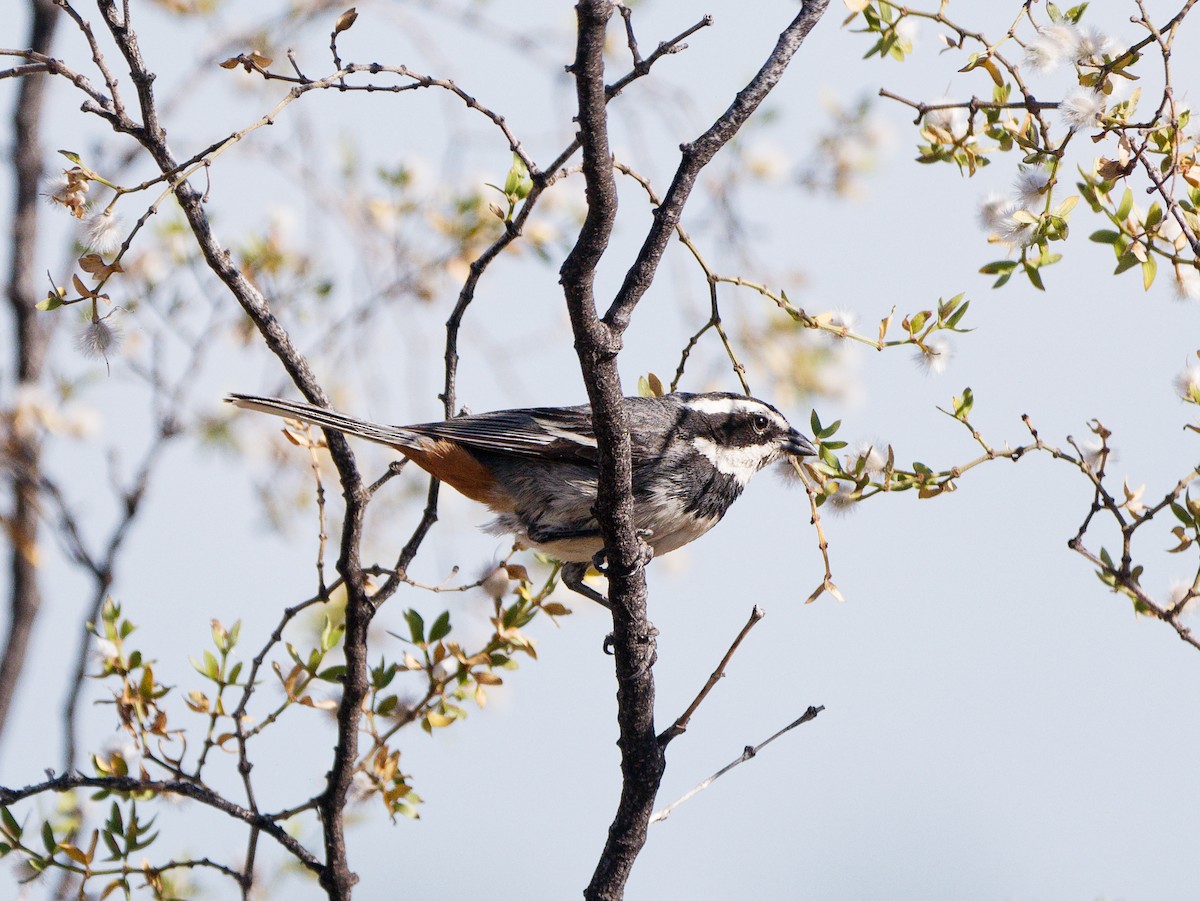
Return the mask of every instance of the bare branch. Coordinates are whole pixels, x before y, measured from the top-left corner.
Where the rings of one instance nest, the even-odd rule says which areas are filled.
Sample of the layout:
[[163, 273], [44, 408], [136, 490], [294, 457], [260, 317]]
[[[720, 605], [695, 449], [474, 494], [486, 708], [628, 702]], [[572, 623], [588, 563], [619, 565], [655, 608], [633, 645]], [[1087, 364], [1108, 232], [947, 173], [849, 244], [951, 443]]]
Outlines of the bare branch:
[[80, 788], [94, 788], [116, 793], [150, 792], [156, 794], [171, 794], [189, 798], [254, 827], [272, 837], [310, 871], [320, 874], [325, 870], [320, 861], [287, 832], [278, 822], [232, 803], [205, 786], [186, 780], [163, 781], [125, 777], [96, 777], [75, 773], [56, 776], [18, 789], [0, 786], [0, 804], [8, 805], [46, 793], [58, 793]]
[[711, 26], [713, 22], [713, 16], [707, 15], [690, 27], [669, 40], [661, 42], [648, 58], [642, 59], [632, 27], [632, 9], [619, 4], [617, 8], [625, 22], [628, 43], [633, 61], [633, 68], [629, 73], [606, 87], [606, 94], [610, 99], [618, 95], [628, 84], [649, 72], [650, 68], [663, 56], [680, 52], [687, 49], [686, 39], [703, 28]]
[[816, 717], [825, 707], [821, 706], [810, 706], [803, 715], [757, 745], [747, 745], [739, 757], [702, 781], [696, 786], [678, 799], [652, 815], [650, 822], [655, 823], [667, 819], [675, 809], [710, 786], [718, 779], [743, 763], [755, 757], [762, 749], [781, 736]]
[[692, 716], [725, 673], [727, 667], [732, 657], [750, 631], [766, 615], [756, 604], [752, 609], [749, 619], [740, 631], [718, 665], [694, 700], [673, 724], [658, 737], [659, 744], [664, 747], [672, 740], [685, 732]]

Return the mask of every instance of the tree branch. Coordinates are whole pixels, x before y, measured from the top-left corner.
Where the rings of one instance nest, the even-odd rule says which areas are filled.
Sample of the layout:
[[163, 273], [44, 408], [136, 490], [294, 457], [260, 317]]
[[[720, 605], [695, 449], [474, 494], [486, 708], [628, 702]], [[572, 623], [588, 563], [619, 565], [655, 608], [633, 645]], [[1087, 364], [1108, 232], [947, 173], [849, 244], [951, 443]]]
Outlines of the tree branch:
[[576, 57], [571, 68], [575, 76], [588, 211], [577, 241], [561, 268], [561, 278], [581, 368], [593, 413], [593, 424], [598, 444], [599, 481], [596, 514], [606, 547], [619, 713], [622, 784], [621, 798], [598, 864], [584, 897], [592, 900], [620, 898], [632, 864], [645, 841], [646, 825], [664, 766], [653, 728], [654, 686], [651, 668], [656, 652], [646, 612], [646, 589], [642, 541], [634, 534], [630, 435], [616, 359], [621, 337], [598, 319], [594, 294], [595, 269], [608, 244], [616, 217], [617, 197], [608, 138], [603, 53], [606, 27], [614, 8], [607, 0], [582, 0], [576, 7], [578, 30]]
[[[368, 597], [359, 554], [364, 516], [369, 497], [349, 444], [340, 432], [326, 431], [326, 441], [343, 490], [345, 510], [337, 569], [347, 589], [344, 647], [346, 666], [337, 718], [337, 741], [326, 785], [318, 806], [322, 820], [326, 859], [320, 882], [331, 899], [347, 899], [357, 878], [349, 868], [345, 843], [344, 806], [357, 755], [359, 725], [368, 688], [366, 651], [367, 631], [374, 609]], [[263, 295], [249, 280], [214, 235], [202, 205], [203, 197], [186, 181], [179, 182], [173, 190], [207, 264], [237, 300], [303, 395], [314, 404], [327, 405], [327, 399], [308, 363], [274, 315]], [[100, 13], [128, 65], [144, 123], [141, 127], [125, 118], [115, 127], [134, 136], [150, 154], [162, 173], [175, 172], [179, 167], [165, 141], [152, 90], [154, 75], [145, 66], [132, 25], [110, 0], [99, 0]]]
[[603, 53], [606, 28], [615, 7], [605, 0], [581, 0], [577, 5], [578, 35], [576, 56], [571, 68], [576, 80], [579, 128], [588, 211], [578, 239], [560, 273], [597, 438], [599, 479], [596, 515], [605, 544], [617, 682], [622, 781], [621, 797], [602, 854], [584, 896], [591, 901], [621, 898], [633, 863], [644, 844], [649, 818], [665, 766], [665, 758], [654, 728], [654, 630], [647, 617], [644, 567], [649, 553], [634, 529], [630, 436], [616, 359], [634, 307], [649, 286], [699, 172], [736, 133], [778, 81], [794, 53], [826, 7], [828, 0], [810, 0], [781, 37], [766, 63], [725, 114], [695, 142], [683, 148], [683, 158], [667, 196], [622, 287], [603, 319], [598, 318], [594, 293], [595, 269], [608, 244], [617, 210], [615, 179], [608, 138]]
[[[23, 76], [13, 116], [12, 182], [15, 194], [10, 239], [10, 271], [6, 293], [15, 324], [16, 363], [14, 379], [18, 386], [35, 384], [41, 379], [51, 327], [36, 311], [37, 294], [34, 261], [38, 227], [38, 192], [42, 174], [42, 148], [40, 132], [47, 78], [40, 75]], [[14, 430], [11, 440], [12, 508], [6, 524], [9, 532], [10, 614], [6, 639], [0, 659], [0, 732], [1, 736], [23, 668], [29, 639], [41, 602], [36, 559], [39, 525], [37, 492], [41, 471], [41, 441], [35, 429], [25, 433]], [[50, 50], [57, 21], [55, 9], [49, 0], [31, 0], [30, 49], [43, 54]]]
[[254, 827], [275, 839], [304, 866], [313, 872], [322, 873], [324, 868], [319, 860], [285, 830], [279, 823], [268, 817], [240, 807], [204, 786], [190, 781], [180, 780], [162, 781], [138, 779], [130, 777], [94, 777], [76, 773], [60, 775], [22, 788], [0, 787], [0, 804], [7, 805], [48, 792], [58, 793], [80, 788], [94, 788], [117, 793], [151, 792], [155, 794], [173, 794], [189, 798]]

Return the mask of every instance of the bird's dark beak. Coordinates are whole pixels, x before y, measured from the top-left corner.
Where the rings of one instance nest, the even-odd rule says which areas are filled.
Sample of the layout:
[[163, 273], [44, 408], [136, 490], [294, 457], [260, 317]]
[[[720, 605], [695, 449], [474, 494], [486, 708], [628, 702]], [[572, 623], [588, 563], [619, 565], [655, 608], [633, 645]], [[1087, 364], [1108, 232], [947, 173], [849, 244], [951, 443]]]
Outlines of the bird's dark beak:
[[816, 455], [817, 451], [813, 444], [803, 435], [799, 431], [792, 429], [781, 441], [782, 448], [788, 454], [794, 456], [809, 456]]

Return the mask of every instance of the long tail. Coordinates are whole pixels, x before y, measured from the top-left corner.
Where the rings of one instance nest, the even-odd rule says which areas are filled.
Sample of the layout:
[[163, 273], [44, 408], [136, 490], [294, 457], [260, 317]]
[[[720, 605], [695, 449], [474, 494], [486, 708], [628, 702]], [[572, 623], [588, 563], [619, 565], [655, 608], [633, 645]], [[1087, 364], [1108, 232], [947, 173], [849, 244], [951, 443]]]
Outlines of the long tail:
[[397, 448], [418, 446], [421, 440], [419, 435], [404, 427], [383, 425], [354, 418], [303, 402], [232, 393], [224, 399], [240, 408], [258, 411], [285, 418], [298, 420]]

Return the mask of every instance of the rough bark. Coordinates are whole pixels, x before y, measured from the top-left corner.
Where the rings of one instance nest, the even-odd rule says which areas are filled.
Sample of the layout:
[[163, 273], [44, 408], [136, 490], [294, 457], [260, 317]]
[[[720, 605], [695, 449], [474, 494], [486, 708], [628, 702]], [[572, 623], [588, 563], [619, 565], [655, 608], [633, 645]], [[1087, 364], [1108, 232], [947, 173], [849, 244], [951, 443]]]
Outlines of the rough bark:
[[647, 616], [646, 551], [634, 528], [629, 430], [616, 360], [635, 307], [651, 283], [699, 173], [736, 134], [778, 82], [791, 59], [827, 7], [828, 0], [808, 0], [780, 37], [764, 64], [721, 117], [695, 141], [683, 146], [676, 174], [635, 261], [603, 318], [598, 315], [594, 292], [594, 271], [607, 246], [616, 217], [617, 201], [605, 111], [603, 47], [606, 27], [615, 8], [609, 0], [582, 0], [577, 4], [578, 40], [572, 71], [576, 79], [579, 131], [589, 211], [576, 244], [562, 267], [561, 275], [583, 377], [591, 404], [599, 454], [599, 485], [596, 514], [605, 541], [613, 631], [622, 780], [621, 796], [600, 858], [584, 896], [590, 901], [616, 901], [622, 897], [631, 869], [646, 840], [649, 821], [665, 767], [665, 744], [658, 741], [654, 724], [654, 630]]

